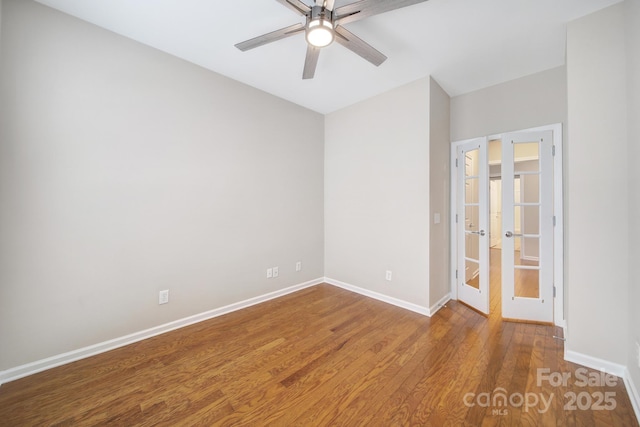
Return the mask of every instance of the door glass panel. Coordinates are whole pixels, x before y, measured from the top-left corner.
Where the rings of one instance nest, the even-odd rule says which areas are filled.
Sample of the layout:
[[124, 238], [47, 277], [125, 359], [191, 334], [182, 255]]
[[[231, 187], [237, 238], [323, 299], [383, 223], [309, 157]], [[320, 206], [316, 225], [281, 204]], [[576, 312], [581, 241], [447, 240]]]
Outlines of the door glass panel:
[[479, 206], [474, 205], [472, 206], [465, 206], [465, 230], [473, 230], [477, 231], [479, 222]]
[[479, 149], [474, 149], [476, 150], [471, 150], [465, 153], [465, 177], [474, 176], [478, 176], [478, 171]]
[[518, 189], [522, 202], [527, 203], [539, 203], [540, 199], [539, 189], [540, 187], [539, 183], [540, 181], [540, 173], [534, 174], [524, 174], [520, 176], [520, 188]]
[[540, 206], [532, 206], [520, 206], [521, 218], [521, 224], [522, 234], [531, 235], [535, 235], [539, 234], [539, 218]]
[[514, 226], [513, 233], [516, 234], [522, 234], [522, 206], [514, 206]]
[[[539, 142], [528, 142], [526, 143], [515, 143], [513, 153], [514, 151], [514, 162], [517, 163], [527, 161], [537, 161], [539, 158]], [[539, 170], [538, 168], [534, 170]]]
[[514, 265], [531, 266], [539, 266], [539, 238], [535, 237], [515, 237], [514, 241], [514, 245], [516, 248], [514, 251]]
[[514, 293], [515, 297], [528, 298], [539, 298], [540, 294], [539, 277], [539, 268], [531, 269], [527, 269], [515, 267], [514, 270]]
[[513, 237], [514, 243], [514, 260], [516, 265], [520, 265], [521, 253], [522, 241], [522, 237], [516, 236], [518, 237]]
[[465, 203], [478, 203], [479, 193], [479, 178], [466, 178], [465, 181]]
[[474, 288], [479, 289], [480, 284], [479, 283], [479, 263], [471, 260], [466, 260], [465, 267], [465, 284]]
[[522, 174], [533, 173], [539, 173], [540, 169], [540, 164], [538, 159], [534, 159], [532, 160], [521, 160], [514, 164], [514, 171], [516, 175]]
[[536, 205], [528, 205], [524, 206], [514, 206], [514, 234], [538, 235], [540, 227], [539, 219], [540, 206]]
[[479, 257], [479, 248], [480, 246], [479, 235], [471, 233], [467, 233], [466, 237], [465, 248], [465, 257], [478, 261]]

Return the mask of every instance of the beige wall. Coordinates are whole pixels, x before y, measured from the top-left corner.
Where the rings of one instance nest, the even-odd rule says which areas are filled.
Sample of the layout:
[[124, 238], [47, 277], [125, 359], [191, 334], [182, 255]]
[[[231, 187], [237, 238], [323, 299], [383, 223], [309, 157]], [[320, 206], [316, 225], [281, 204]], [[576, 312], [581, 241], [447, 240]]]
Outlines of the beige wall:
[[[450, 221], [450, 97], [432, 77], [430, 83], [430, 115], [429, 126], [430, 136], [429, 140], [430, 158], [429, 168], [430, 178], [429, 198], [430, 208], [430, 233], [429, 292], [430, 300], [428, 305], [432, 308], [436, 304], [450, 293], [450, 233], [449, 229]], [[436, 224], [434, 218], [437, 213], [440, 217], [440, 223]]]
[[640, 311], [637, 306], [640, 301], [640, 279], [638, 275], [637, 260], [640, 260], [640, 220], [640, 191], [638, 187], [638, 159], [640, 159], [640, 0], [626, 0], [624, 6], [627, 68], [628, 120], [628, 177], [629, 189], [628, 193], [629, 201], [629, 225], [628, 229], [629, 243], [629, 292], [628, 305], [630, 318], [628, 358], [628, 364], [630, 372], [637, 389], [640, 389], [640, 372], [636, 343], [640, 343]]
[[[2, 5], [0, 139], [0, 371], [12, 367], [138, 331], [323, 276], [323, 116], [29, 1], [7, 0]], [[158, 306], [158, 290], [170, 288], [170, 304]], [[266, 280], [266, 268], [279, 265], [280, 278]], [[303, 271], [294, 272], [297, 260], [303, 261]]]
[[558, 67], [549, 70], [452, 98], [451, 103], [451, 141], [457, 141], [477, 137], [482, 137], [505, 132], [558, 123], [566, 121], [566, 72], [565, 67]]
[[629, 320], [627, 304], [629, 276], [628, 259], [629, 192], [627, 168], [626, 87], [624, 24], [623, 3], [569, 23], [567, 44], [568, 126], [569, 139], [566, 145], [567, 223], [569, 228], [566, 232], [568, 303], [568, 325], [566, 350], [626, 365], [628, 352]]
[[[429, 176], [429, 109], [430, 79], [425, 78], [330, 114], [325, 117], [325, 276], [355, 286], [415, 304], [427, 308], [429, 303], [429, 193], [430, 189]], [[385, 280], [385, 270], [394, 272], [391, 283]]]

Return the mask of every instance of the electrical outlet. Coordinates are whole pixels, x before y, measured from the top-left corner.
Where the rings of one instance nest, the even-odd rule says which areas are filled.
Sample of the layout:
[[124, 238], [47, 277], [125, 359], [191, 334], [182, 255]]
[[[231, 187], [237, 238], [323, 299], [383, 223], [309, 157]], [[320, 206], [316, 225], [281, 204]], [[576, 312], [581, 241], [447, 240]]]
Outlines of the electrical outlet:
[[275, 278], [279, 276], [279, 271], [278, 267], [273, 267], [273, 278]]
[[392, 271], [388, 270], [387, 269], [385, 278], [387, 281], [391, 281], [392, 279]]
[[297, 261], [299, 262], [296, 262], [295, 271], [297, 272], [301, 271], [302, 267], [302, 265], [301, 261]]
[[272, 268], [268, 268], [266, 274], [267, 278], [272, 278], [273, 276], [273, 270]]
[[163, 290], [159, 292], [159, 304], [165, 304], [169, 302], [169, 290]]

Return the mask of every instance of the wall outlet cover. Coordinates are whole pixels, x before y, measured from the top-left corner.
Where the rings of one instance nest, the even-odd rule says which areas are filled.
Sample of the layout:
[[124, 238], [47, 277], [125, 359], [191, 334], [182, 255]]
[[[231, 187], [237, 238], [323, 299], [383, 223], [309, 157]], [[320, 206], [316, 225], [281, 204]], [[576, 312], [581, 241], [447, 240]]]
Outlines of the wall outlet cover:
[[169, 302], [169, 290], [161, 290], [163, 291], [159, 291], [159, 304], [165, 304]]

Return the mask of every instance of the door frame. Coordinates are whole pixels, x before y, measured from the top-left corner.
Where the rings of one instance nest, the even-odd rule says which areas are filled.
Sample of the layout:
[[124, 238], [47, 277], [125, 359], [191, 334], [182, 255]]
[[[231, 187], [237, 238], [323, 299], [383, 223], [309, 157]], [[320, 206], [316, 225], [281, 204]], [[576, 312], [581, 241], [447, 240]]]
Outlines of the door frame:
[[[553, 159], [554, 175], [554, 193], [553, 197], [555, 226], [553, 233], [554, 255], [554, 267], [553, 276], [555, 290], [554, 305], [554, 324], [561, 327], [566, 328], [565, 304], [564, 267], [564, 211], [563, 204], [564, 200], [563, 193], [564, 183], [563, 160], [563, 127], [561, 122], [549, 125], [499, 133], [486, 136], [487, 143], [493, 139], [501, 139], [503, 134], [513, 132], [531, 132], [552, 130], [553, 134], [554, 155]], [[472, 138], [463, 140], [451, 142], [450, 151], [450, 253], [450, 284], [451, 298], [457, 301], [458, 297], [456, 276], [457, 262], [457, 233], [455, 219], [455, 215], [457, 211], [457, 176], [455, 164], [458, 145], [478, 138]]]

